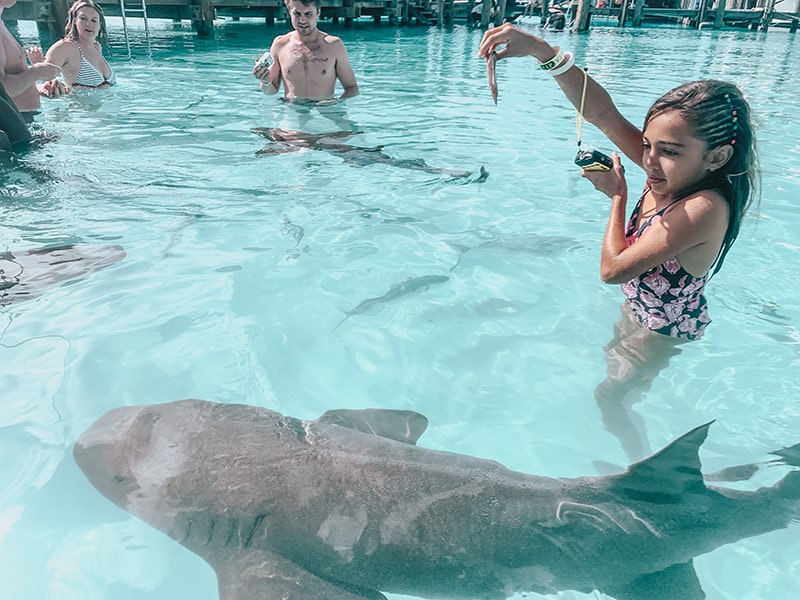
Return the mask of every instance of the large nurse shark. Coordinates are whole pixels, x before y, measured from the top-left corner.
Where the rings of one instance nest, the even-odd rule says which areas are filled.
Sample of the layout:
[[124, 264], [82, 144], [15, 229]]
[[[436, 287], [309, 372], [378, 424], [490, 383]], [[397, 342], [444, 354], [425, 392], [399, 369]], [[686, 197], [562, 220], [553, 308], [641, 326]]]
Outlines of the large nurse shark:
[[[380, 600], [386, 591], [425, 598], [504, 599], [518, 592], [601, 591], [618, 600], [691, 600], [705, 598], [691, 560], [724, 544], [782, 528], [798, 518], [800, 502], [800, 470], [791, 469], [775, 485], [750, 492], [708, 487], [701, 474], [698, 448], [707, 436], [708, 424], [692, 430], [652, 456], [613, 476], [560, 479], [514, 472], [493, 461], [415, 446], [428, 421], [416, 412], [383, 410], [331, 410], [315, 420], [304, 421], [254, 406], [185, 400], [167, 404], [116, 408], [100, 418], [75, 442], [74, 458], [93, 485], [109, 499], [205, 559], [217, 573], [221, 600]], [[775, 452], [781, 464], [799, 465], [798, 446]]]
[[113, 245], [72, 244], [56, 247], [37, 249], [14, 253], [10, 252], [0, 253], [0, 307], [36, 298], [57, 285], [82, 277], [120, 261], [127, 255], [121, 246]]

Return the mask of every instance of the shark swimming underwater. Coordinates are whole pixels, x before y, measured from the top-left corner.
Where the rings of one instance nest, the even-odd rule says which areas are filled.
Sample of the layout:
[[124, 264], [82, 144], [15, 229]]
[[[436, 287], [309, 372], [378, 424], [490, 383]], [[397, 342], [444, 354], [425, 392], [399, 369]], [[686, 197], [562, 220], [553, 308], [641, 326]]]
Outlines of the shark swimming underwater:
[[471, 183], [485, 182], [489, 174], [482, 165], [474, 178], [472, 171], [455, 170], [430, 166], [422, 159], [402, 159], [394, 158], [384, 152], [384, 146], [368, 147], [355, 146], [343, 142], [363, 132], [356, 131], [335, 131], [318, 134], [312, 134], [299, 131], [276, 128], [255, 127], [251, 131], [270, 140], [270, 144], [256, 153], [259, 157], [309, 149], [314, 150], [323, 150], [338, 156], [351, 165], [358, 167], [376, 164], [386, 164], [391, 166], [463, 179]]
[[[105, 497], [207, 560], [218, 576], [220, 600], [382, 600], [386, 591], [425, 598], [504, 599], [518, 592], [600, 591], [618, 600], [692, 600], [705, 598], [691, 560], [724, 544], [789, 526], [800, 514], [800, 470], [791, 470], [774, 485], [751, 492], [708, 487], [702, 477], [698, 452], [711, 424], [695, 428], [650, 457], [613, 476], [560, 479], [514, 472], [494, 461], [418, 447], [415, 443], [427, 426], [426, 418], [415, 412], [372, 409], [363, 411], [334, 410], [308, 422], [257, 407], [186, 399], [168, 404], [124, 407], [111, 410], [89, 427], [74, 444], [74, 459], [90, 481]], [[778, 463], [800, 466], [797, 446], [775, 452]]]
[[0, 253], [0, 306], [3, 306], [33, 299], [59, 284], [79, 278], [120, 261], [127, 255], [121, 246], [112, 245], [72, 244], [62, 246], [30, 250], [19, 253]]

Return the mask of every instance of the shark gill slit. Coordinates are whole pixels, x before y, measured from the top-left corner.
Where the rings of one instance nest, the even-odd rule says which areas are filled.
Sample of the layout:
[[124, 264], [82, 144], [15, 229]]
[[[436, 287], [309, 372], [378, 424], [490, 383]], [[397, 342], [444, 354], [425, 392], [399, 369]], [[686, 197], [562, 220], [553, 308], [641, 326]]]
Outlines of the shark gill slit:
[[193, 522], [191, 518], [187, 518], [187, 524], [185, 533], [183, 538], [180, 543], [184, 543], [187, 542], [191, 534], [191, 531]]
[[266, 517], [266, 514], [259, 514], [254, 520], [253, 524], [245, 540], [244, 545], [245, 548], [249, 548], [251, 546], [253, 538], [257, 529], [258, 529], [263, 522]]
[[227, 537], [222, 547], [228, 547], [231, 543], [233, 539], [238, 528], [237, 520], [232, 518], [230, 521], [230, 524]]
[[209, 523], [208, 534], [207, 539], [205, 545], [207, 546], [211, 543], [214, 533], [215, 529], [216, 521], [215, 519], [211, 519]]

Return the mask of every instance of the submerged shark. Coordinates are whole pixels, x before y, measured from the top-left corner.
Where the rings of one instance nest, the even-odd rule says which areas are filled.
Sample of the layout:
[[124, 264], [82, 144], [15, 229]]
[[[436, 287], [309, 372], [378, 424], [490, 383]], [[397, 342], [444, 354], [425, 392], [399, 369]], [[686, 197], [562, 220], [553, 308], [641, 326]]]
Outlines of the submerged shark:
[[[165, 404], [116, 408], [100, 418], [75, 442], [74, 458], [91, 483], [111, 501], [163, 532], [207, 561], [217, 573], [221, 600], [385, 600], [384, 591], [426, 598], [504, 599], [518, 592], [600, 591], [618, 600], [692, 600], [705, 598], [692, 564], [693, 558], [728, 543], [785, 527], [800, 515], [800, 470], [791, 470], [775, 485], [750, 492], [708, 487], [701, 474], [698, 453], [710, 423], [692, 430], [652, 456], [614, 476], [559, 479], [514, 472], [493, 461], [415, 446], [427, 425], [426, 417], [412, 411], [372, 410], [331, 410], [315, 420], [304, 421], [254, 406], [186, 400]], [[779, 463], [800, 466], [800, 452], [797, 446], [776, 452]]]
[[102, 245], [75, 244], [56, 247], [31, 250], [21, 253], [0, 253], [0, 307], [36, 298], [51, 288], [61, 283], [79, 278], [120, 261], [126, 256], [125, 249], [116, 245]]
[[[342, 130], [316, 134], [278, 128], [255, 127], [251, 131], [268, 139], [273, 142], [257, 152], [257, 155], [274, 155], [306, 149], [324, 150], [341, 157], [346, 162], [357, 167], [375, 164], [387, 164], [396, 167], [449, 176], [453, 178], [470, 178], [473, 173], [469, 171], [447, 169], [429, 166], [423, 159], [400, 159], [394, 158], [384, 152], [384, 146], [368, 147], [355, 146], [341, 142], [363, 132]], [[468, 182], [484, 182], [488, 177], [488, 173], [482, 165], [478, 174]]]
[[397, 299], [421, 290], [427, 290], [431, 285], [435, 285], [447, 282], [450, 278], [448, 276], [436, 275], [426, 275], [408, 279], [398, 284], [393, 285], [386, 293], [379, 297], [372, 297], [361, 301], [358, 305], [346, 312], [344, 318], [334, 327], [333, 332], [343, 323], [352, 316], [363, 313], [376, 306], [393, 301]]

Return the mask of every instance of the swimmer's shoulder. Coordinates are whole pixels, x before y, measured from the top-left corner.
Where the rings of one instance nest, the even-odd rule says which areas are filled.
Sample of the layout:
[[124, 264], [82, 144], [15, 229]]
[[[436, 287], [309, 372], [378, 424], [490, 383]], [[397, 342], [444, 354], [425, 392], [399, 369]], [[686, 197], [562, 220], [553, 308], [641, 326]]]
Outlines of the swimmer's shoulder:
[[693, 210], [709, 211], [724, 212], [728, 212], [728, 203], [721, 190], [714, 188], [704, 188], [687, 195], [684, 199], [684, 203], [692, 207]]
[[321, 31], [322, 36], [325, 43], [331, 46], [336, 46], [340, 45], [343, 46], [343, 43], [340, 37], [330, 34]]
[[47, 60], [52, 62], [53, 59], [58, 59], [60, 63], [63, 63], [65, 59], [80, 57], [78, 47], [74, 42], [62, 39], [54, 43], [47, 51]]
[[292, 35], [293, 31], [288, 33], [276, 36], [273, 40], [271, 48], [274, 50], [280, 49], [292, 42]]
[[346, 56], [347, 52], [346, 48], [342, 40], [337, 36], [333, 35], [325, 34], [324, 40], [328, 52], [338, 57]]
[[719, 189], [707, 188], [692, 192], [675, 205], [676, 209], [681, 206], [680, 210], [667, 210], [663, 217], [665, 223], [675, 220], [678, 226], [684, 227], [688, 225], [706, 231], [718, 231], [722, 233], [726, 230], [729, 217], [730, 208], [728, 202]]

